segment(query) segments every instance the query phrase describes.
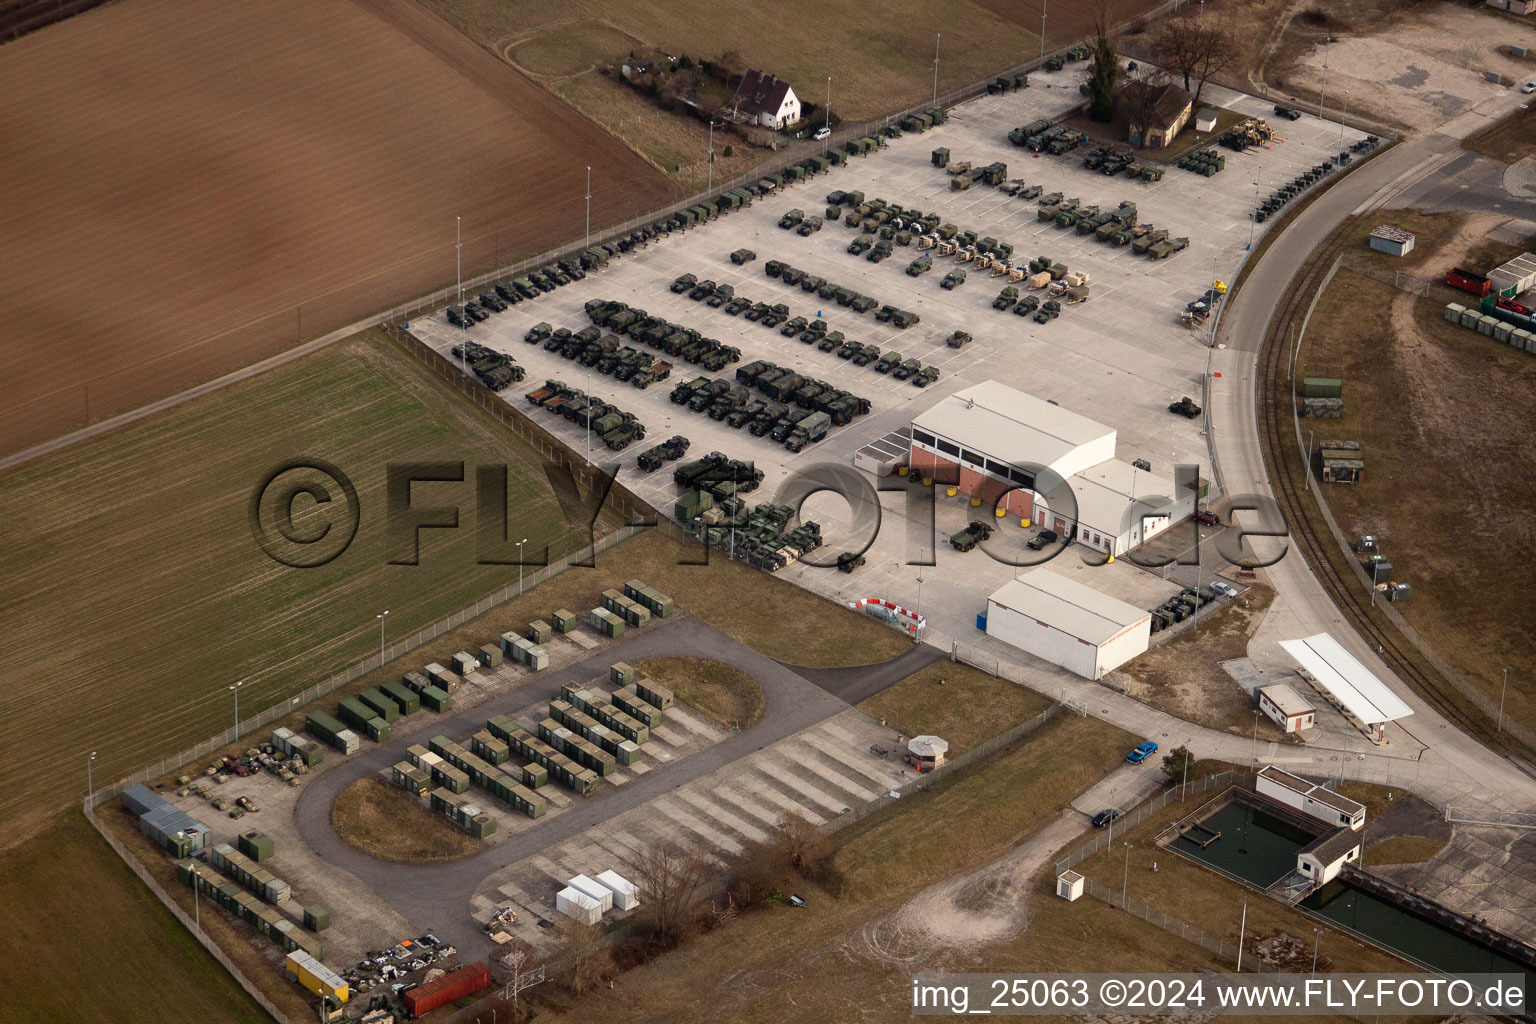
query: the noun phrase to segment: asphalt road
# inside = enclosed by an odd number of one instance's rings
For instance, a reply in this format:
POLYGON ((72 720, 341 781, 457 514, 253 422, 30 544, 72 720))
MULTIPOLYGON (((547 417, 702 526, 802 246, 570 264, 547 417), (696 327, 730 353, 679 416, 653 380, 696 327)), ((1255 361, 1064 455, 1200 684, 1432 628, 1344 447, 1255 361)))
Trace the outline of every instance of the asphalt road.
MULTIPOLYGON (((469 710, 444 717, 435 732, 461 738, 478 730, 489 716, 513 715, 556 698, 562 683, 604 676, 613 662, 668 656, 706 657, 729 664, 751 676, 763 690, 764 713, 757 725, 678 761, 661 765, 619 788, 607 790, 461 861, 431 865, 413 865, 382 861, 357 851, 338 836, 329 818, 333 801, 347 786, 404 760, 406 747, 425 740, 420 733, 375 746, 314 778, 305 788, 293 813, 300 836, 309 848, 328 863, 350 872, 409 920, 441 929, 443 937, 461 946, 479 933, 464 902, 485 877, 503 867, 523 860, 618 815, 849 709, 847 700, 695 618, 684 615, 604 647, 600 652, 569 667, 536 676, 507 694, 469 710), (444 923, 444 907, 453 908, 452 919, 444 923)), ((932 648, 916 648, 884 663, 834 671, 841 673, 834 689, 850 695, 876 692, 944 655, 932 648)))
POLYGON ((928 645, 919 644, 898 656, 879 664, 836 668, 815 668, 785 665, 793 672, 850 705, 855 705, 882 691, 902 679, 917 672, 946 657, 943 651, 928 645))

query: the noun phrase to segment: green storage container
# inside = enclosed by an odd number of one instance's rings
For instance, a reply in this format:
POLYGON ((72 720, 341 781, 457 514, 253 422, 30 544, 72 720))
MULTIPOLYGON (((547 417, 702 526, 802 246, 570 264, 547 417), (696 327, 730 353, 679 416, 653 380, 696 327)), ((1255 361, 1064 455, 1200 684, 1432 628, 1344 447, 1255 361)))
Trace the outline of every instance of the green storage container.
POLYGON ((377 717, 383 718, 387 722, 393 722, 398 718, 400 711, 398 704, 393 700, 386 697, 379 689, 370 687, 363 690, 357 695, 358 699, 374 711, 377 717))
POLYGON ((609 675, 610 681, 619 686, 626 686, 633 682, 636 676, 634 668, 627 663, 620 662, 611 665, 609 675))
POLYGON ((452 709, 452 699, 450 695, 435 686, 428 686, 420 694, 421 703, 434 712, 442 713, 452 709))
POLYGON ((548 643, 552 638, 552 629, 549 623, 540 620, 536 620, 528 625, 524 635, 529 640, 536 644, 548 643))
POLYGON ((1308 398, 1342 398, 1342 381, 1338 379, 1318 378, 1304 378, 1302 384, 1302 396, 1308 398))
POLYGON ((237 847, 239 851, 251 859, 258 862, 271 857, 274 852, 275 846, 273 838, 261 832, 252 830, 240 834, 237 838, 237 847))
POLYGON ((580 626, 580 617, 566 609, 559 609, 554 612, 551 617, 554 630, 559 633, 569 633, 580 626))
POLYGON ((320 932, 330 927, 330 913, 324 906, 316 905, 304 908, 304 927, 313 932, 320 932))
POLYGON ((379 690, 394 701, 402 714, 408 715, 419 710, 420 702, 418 695, 400 682, 395 680, 387 680, 379 685, 379 690))
POLYGON ((500 646, 488 644, 479 647, 479 657, 484 666, 493 668, 503 665, 503 654, 500 646))

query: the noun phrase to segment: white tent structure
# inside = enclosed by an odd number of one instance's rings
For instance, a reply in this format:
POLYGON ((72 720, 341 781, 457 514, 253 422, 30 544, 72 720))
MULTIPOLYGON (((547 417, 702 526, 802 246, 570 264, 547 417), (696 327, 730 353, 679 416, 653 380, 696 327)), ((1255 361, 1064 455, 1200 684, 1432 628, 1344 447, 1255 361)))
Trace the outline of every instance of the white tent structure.
POLYGON ((1303 677, 1375 743, 1385 743, 1385 723, 1413 715, 1412 709, 1392 692, 1390 688, 1343 648, 1330 634, 1322 633, 1304 639, 1281 641, 1280 646, 1296 660, 1303 670, 1303 677))

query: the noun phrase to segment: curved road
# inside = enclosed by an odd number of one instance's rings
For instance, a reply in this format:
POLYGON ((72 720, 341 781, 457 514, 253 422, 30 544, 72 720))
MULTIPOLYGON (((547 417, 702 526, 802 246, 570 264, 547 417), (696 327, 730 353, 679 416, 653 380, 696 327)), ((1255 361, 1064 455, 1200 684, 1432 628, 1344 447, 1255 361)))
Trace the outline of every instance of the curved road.
POLYGON ((849 709, 841 693, 874 693, 943 656, 931 648, 915 648, 883 663, 846 669, 802 671, 839 673, 826 689, 691 616, 681 616, 613 643, 573 665, 533 676, 511 691, 475 707, 431 721, 427 727, 363 751, 319 775, 302 790, 293 814, 301 840, 327 864, 346 870, 376 893, 385 894, 391 906, 412 922, 442 921, 445 904, 458 906, 465 929, 445 928, 447 937, 462 949, 479 930, 456 895, 474 893, 485 877, 724 766, 849 709), (664 656, 706 656, 740 669, 757 681, 764 695, 764 714, 756 725, 675 762, 654 764, 651 771, 540 821, 538 825, 493 843, 472 857, 446 864, 416 865, 384 861, 366 855, 341 840, 331 823, 330 810, 335 798, 354 781, 379 774, 405 758, 405 748, 438 733, 460 738, 482 729, 487 718, 500 714, 515 715, 556 698, 563 683, 605 678, 613 662, 664 656))

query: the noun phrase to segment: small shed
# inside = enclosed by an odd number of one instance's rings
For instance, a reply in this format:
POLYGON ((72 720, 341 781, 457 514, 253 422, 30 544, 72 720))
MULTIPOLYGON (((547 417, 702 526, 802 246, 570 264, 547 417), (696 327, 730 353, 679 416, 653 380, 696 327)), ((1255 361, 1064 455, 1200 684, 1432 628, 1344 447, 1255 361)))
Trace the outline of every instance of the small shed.
POLYGON ((1358 861, 1361 853, 1362 839, 1360 833, 1341 827, 1319 837, 1297 852, 1297 871, 1320 885, 1333 880, 1347 864, 1358 861))
POLYGON ((1057 895, 1071 902, 1076 900, 1083 895, 1084 887, 1084 876, 1070 869, 1057 876, 1057 895))
POLYGON ((935 770, 944 763, 949 744, 944 740, 934 735, 920 735, 910 739, 907 744, 906 760, 920 772, 935 770))
POLYGON ((854 454, 854 466, 871 474, 877 478, 887 477, 893 474, 898 466, 908 464, 911 445, 910 427, 891 432, 859 448, 854 454))
POLYGON ((1279 683, 1258 688, 1257 692, 1259 708, 1287 733, 1299 732, 1314 725, 1315 709, 1290 684, 1279 683))
POLYGON ((1324 448, 1321 453, 1321 462, 1322 468, 1321 479, 1327 483, 1340 483, 1353 484, 1363 481, 1364 462, 1359 453, 1343 450, 1324 448))
POLYGON ((1218 112, 1210 108, 1204 108, 1196 115, 1195 124, 1197 132, 1210 132, 1215 129, 1218 118, 1218 112))
POLYGON ((1412 251, 1417 236, 1412 232, 1389 225, 1378 225, 1370 235, 1370 248, 1398 257, 1403 256, 1412 251))

